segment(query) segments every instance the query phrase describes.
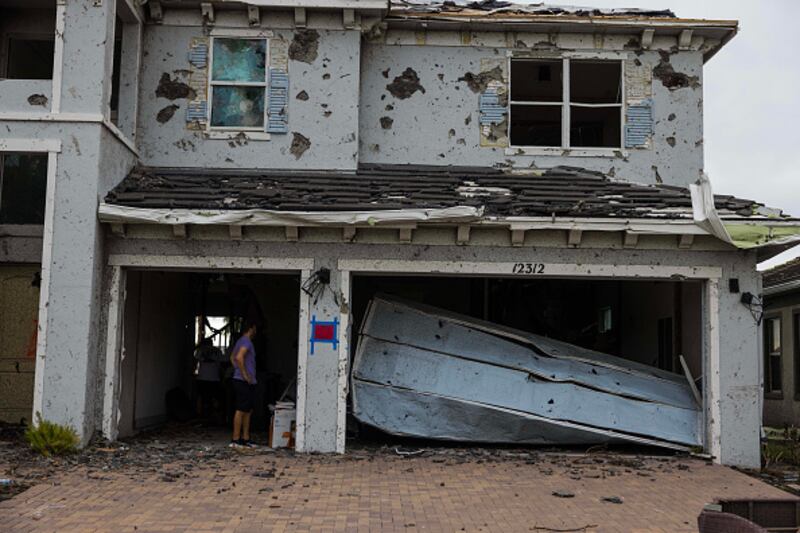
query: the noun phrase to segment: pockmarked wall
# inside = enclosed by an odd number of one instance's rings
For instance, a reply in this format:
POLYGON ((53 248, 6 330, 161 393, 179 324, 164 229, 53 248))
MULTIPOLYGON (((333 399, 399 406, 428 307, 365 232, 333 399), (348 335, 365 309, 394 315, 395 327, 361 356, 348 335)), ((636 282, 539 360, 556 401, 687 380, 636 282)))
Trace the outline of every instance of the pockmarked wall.
POLYGON ((711 44, 695 41, 690 49, 679 51, 674 39, 657 38, 651 50, 642 50, 635 35, 601 36, 566 34, 557 37, 544 34, 429 32, 390 31, 378 41, 364 40, 360 108, 360 161, 367 163, 499 166, 522 168, 547 168, 559 165, 580 166, 628 181, 685 185, 696 181, 703 166, 702 87, 703 49, 711 44), (625 128, 633 119, 629 116, 633 108, 651 114, 651 133, 636 146, 624 146, 619 150, 606 149, 601 157, 580 149, 547 151, 510 146, 507 130, 508 121, 492 125, 482 124, 481 97, 492 91, 507 95, 509 83, 509 53, 530 57, 553 59, 569 53, 610 54, 624 63, 624 101, 627 107, 625 128))
POLYGON ((359 30, 343 30, 340 17, 317 14, 310 16, 307 29, 295 29, 289 13, 262 14, 262 28, 248 28, 246 18, 240 12, 220 13, 213 28, 204 28, 200 23, 199 10, 170 11, 163 25, 145 25, 139 105, 137 141, 143 165, 170 167, 261 169, 356 169, 358 157, 358 98, 361 34, 359 30), (213 58, 203 58, 203 53, 213 49, 212 38, 243 35, 264 35, 267 39, 267 68, 288 76, 287 101, 278 113, 283 114, 287 125, 285 133, 269 133, 269 140, 235 132, 228 139, 220 132, 210 134, 200 117, 208 104, 208 64, 213 58))

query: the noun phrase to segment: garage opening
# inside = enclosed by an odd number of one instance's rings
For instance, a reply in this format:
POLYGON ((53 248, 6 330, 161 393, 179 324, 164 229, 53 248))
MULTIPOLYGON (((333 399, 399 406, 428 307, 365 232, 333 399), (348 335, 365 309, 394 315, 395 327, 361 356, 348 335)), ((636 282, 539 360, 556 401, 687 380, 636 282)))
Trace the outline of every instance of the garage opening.
MULTIPOLYGON (((369 417, 361 416, 363 405, 353 411, 353 390, 359 391, 354 377, 349 405, 351 435, 390 440, 399 436, 423 437, 428 430, 434 439, 451 440, 446 436, 477 435, 476 441, 481 442, 481 423, 508 415, 508 425, 514 425, 522 402, 535 402, 537 393, 523 390, 533 382, 539 389, 555 391, 537 415, 552 413, 560 426, 546 429, 543 441, 558 444, 558 432, 564 432, 569 445, 611 433, 610 442, 624 441, 629 435, 633 442, 652 443, 647 426, 663 414, 665 420, 678 413, 687 417, 677 430, 691 434, 681 441, 702 440, 702 283, 698 281, 469 277, 393 276, 359 274, 352 278, 353 328, 351 347, 351 365, 366 389, 373 387, 371 394, 362 393, 359 402, 375 402, 375 398, 407 398, 406 413, 391 420, 390 406, 374 406, 369 417), (512 329, 540 340, 530 346, 532 361, 546 355, 548 343, 555 345, 572 363, 587 356, 589 376, 575 383, 576 367, 569 367, 564 376, 546 375, 538 368, 523 368, 530 375, 520 381, 519 390, 486 390, 518 387, 497 370, 520 370, 520 353, 513 337, 496 339, 491 334, 494 327, 500 332, 512 329), (461 344, 462 353, 453 348, 459 342, 433 340, 426 348, 411 335, 393 334, 391 322, 425 320, 413 315, 415 304, 421 304, 422 313, 436 315, 437 308, 446 314, 430 329, 442 328, 441 336, 474 335, 461 344), (366 317, 374 312, 376 298, 409 303, 410 307, 384 322, 384 335, 372 334, 374 359, 356 361, 366 317), (600 394, 597 406, 606 401, 613 412, 605 425, 591 413, 592 402, 577 402, 578 394, 600 394), (447 413, 469 418, 478 428, 443 429, 447 413), (475 414, 493 394, 511 402, 488 414, 475 414), (572 432, 576 419, 593 434, 576 438, 572 432), (455 318, 453 328, 448 312, 478 320, 483 327, 455 318), (463 386, 481 392, 460 394, 458 379, 464 379, 463 386), (684 395, 663 411, 663 404, 671 404, 673 389, 684 395), (560 393, 569 405, 558 410, 560 393), (609 355, 615 377, 607 377, 609 355), (441 392, 442 406, 429 400, 441 392), (440 354, 446 354, 449 362, 439 367, 440 354), (682 359, 695 387, 692 391, 682 359), (613 438, 617 431, 625 433, 622 439, 613 438), (596 353, 603 364, 591 362, 596 353), (457 406, 451 402, 454 395, 459 396, 457 406), (640 381, 627 383, 629 375, 640 381), (450 369, 430 378, 442 368, 450 369)), ((426 335, 424 321, 405 330, 422 338, 426 335)), ((657 438, 666 442, 682 440, 668 430, 657 438)), ((518 442, 534 443, 536 438, 518 442)))
POLYGON ((296 402, 296 386, 300 293, 300 274, 268 273, 192 272, 128 270, 123 330, 124 355, 121 365, 119 437, 124 437, 173 421, 218 428, 219 439, 228 439, 234 410, 230 353, 247 321, 255 321, 259 331, 253 342, 256 352, 256 396, 250 431, 264 444, 270 416, 269 406, 279 401, 296 402), (211 350, 198 351, 204 338, 211 350))

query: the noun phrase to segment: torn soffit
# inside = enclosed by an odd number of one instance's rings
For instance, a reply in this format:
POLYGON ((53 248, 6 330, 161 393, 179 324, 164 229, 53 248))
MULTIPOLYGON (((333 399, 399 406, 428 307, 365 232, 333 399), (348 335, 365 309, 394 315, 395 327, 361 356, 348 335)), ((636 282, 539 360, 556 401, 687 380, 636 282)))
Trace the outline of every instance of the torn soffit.
POLYGON ((648 17, 675 18, 675 14, 669 9, 658 10, 634 8, 600 8, 538 3, 522 4, 498 0, 391 0, 391 13, 454 13, 488 15, 504 13, 521 14, 592 16, 648 17))
MULTIPOLYGON (((692 198, 688 189, 662 185, 643 185, 615 180, 599 173, 568 167, 557 167, 544 171, 510 174, 498 169, 471 167, 437 167, 406 165, 364 165, 357 173, 276 171, 266 172, 248 172, 219 170, 136 168, 104 198, 107 204, 132 208, 155 209, 201 209, 327 212, 455 208, 463 206, 480 209, 485 217, 574 217, 679 219, 692 220, 692 198)), ((729 196, 715 196, 715 207, 722 218, 756 218, 759 204, 729 196)))
MULTIPOLYGON (((212 0, 211 3, 218 8, 236 8, 246 5, 272 9, 292 9, 296 8, 329 10, 338 9, 354 9, 360 11, 366 10, 384 12, 388 10, 388 0, 212 0)), ((160 0, 163 7, 172 8, 184 8, 198 5, 209 0, 160 0)), ((146 0, 141 3, 146 3, 146 0)))

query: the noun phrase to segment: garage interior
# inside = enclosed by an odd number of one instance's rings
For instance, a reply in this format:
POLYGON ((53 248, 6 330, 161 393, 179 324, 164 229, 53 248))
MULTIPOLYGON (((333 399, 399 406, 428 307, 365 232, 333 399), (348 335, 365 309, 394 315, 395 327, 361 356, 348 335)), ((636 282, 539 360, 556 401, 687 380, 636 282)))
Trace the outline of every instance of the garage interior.
MULTIPOLYGON (((397 276, 360 274, 354 276, 352 282, 353 324, 351 348, 351 363, 357 348, 358 334, 370 300, 377 295, 423 304, 572 344, 684 376, 679 356, 683 356, 697 387, 702 395, 702 281, 665 281, 643 280, 471 277, 409 275, 397 276)), ((348 424, 358 435, 368 439, 382 440, 393 437, 361 424, 351 416, 348 424)))
POLYGON ((284 400, 296 401, 296 384, 300 295, 300 273, 250 273, 129 270, 127 276, 123 337, 124 355, 121 365, 119 437, 129 436, 172 420, 183 422, 200 420, 199 392, 195 374, 198 363, 193 354, 203 331, 222 352, 225 360, 221 365, 222 379, 214 397, 214 419, 202 421, 229 431, 233 412, 232 393, 225 372, 230 373, 229 353, 245 320, 255 320, 260 326, 254 342, 257 355, 257 406, 253 414, 252 431, 259 434, 267 431, 269 416, 267 407, 285 394, 284 400))

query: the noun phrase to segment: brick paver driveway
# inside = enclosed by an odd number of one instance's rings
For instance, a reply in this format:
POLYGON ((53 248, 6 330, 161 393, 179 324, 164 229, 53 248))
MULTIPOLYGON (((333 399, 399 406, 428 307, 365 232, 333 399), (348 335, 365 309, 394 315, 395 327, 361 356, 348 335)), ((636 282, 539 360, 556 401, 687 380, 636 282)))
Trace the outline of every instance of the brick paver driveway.
POLYGON ((215 460, 204 460, 208 447, 194 458, 135 470, 105 469, 96 464, 70 469, 0 504, 0 531, 238 531, 608 531, 696 531, 696 518, 704 504, 723 497, 788 497, 788 494, 741 473, 695 459, 609 454, 550 454, 527 450, 433 449, 417 455, 400 455, 392 448, 354 451, 343 457, 294 455, 284 452, 218 455, 215 460))

